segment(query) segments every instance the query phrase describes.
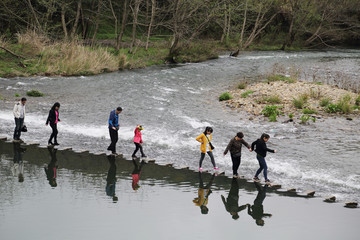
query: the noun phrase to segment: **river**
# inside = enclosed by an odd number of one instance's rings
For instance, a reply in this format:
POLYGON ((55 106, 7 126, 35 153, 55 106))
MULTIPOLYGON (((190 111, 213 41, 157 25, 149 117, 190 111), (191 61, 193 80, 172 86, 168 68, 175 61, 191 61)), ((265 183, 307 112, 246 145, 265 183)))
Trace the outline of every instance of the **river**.
MULTIPOLYGON (((351 200, 360 201, 360 137, 359 118, 348 121, 342 117, 322 119, 309 125, 272 123, 260 119, 250 120, 248 115, 230 109, 217 100, 221 93, 235 87, 243 79, 256 81, 260 76, 271 73, 280 68, 290 71, 298 71, 300 79, 349 86, 354 89, 359 89, 360 77, 360 50, 333 50, 331 51, 271 52, 247 52, 234 59, 222 54, 218 59, 200 63, 156 66, 142 69, 122 71, 94 76, 68 77, 41 77, 0 79, 0 95, 6 99, 0 102, 0 135, 11 138, 14 127, 12 109, 16 99, 15 94, 24 95, 27 90, 36 89, 44 93, 45 97, 37 98, 28 97, 26 123, 29 131, 21 136, 27 142, 38 142, 45 146, 51 131, 45 124, 48 112, 54 102, 61 102, 58 140, 62 148, 71 147, 75 150, 88 150, 94 153, 105 152, 110 141, 108 135, 107 122, 110 111, 120 105, 123 109, 120 118, 121 127, 119 133, 118 151, 128 159, 135 148, 132 142, 134 128, 141 123, 143 127, 144 152, 161 165, 172 163, 175 168, 186 167, 197 171, 200 154, 199 145, 194 139, 203 132, 206 126, 213 126, 213 143, 216 147, 214 154, 221 171, 225 171, 227 175, 231 175, 231 158, 222 154, 228 142, 239 130, 245 134, 244 139, 250 143, 255 140, 264 132, 269 133, 271 137, 267 147, 278 150, 275 154, 269 154, 267 158, 270 179, 286 188, 294 187, 299 191, 316 190, 317 194, 324 197, 332 195, 343 201, 351 200)), ((259 165, 254 154, 244 150, 239 174, 251 179, 259 165)), ((203 166, 207 171, 212 168, 207 157, 203 166)))

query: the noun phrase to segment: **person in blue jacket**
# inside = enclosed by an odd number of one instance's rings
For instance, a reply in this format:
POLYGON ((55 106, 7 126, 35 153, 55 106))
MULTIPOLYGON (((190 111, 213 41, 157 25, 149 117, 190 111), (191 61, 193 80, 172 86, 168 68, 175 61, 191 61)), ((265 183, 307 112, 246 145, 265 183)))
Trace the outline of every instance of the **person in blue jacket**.
POLYGON ((118 140, 118 131, 120 126, 118 118, 118 115, 122 112, 122 108, 121 107, 117 107, 116 109, 110 112, 109 121, 108 119, 109 127, 109 131, 111 142, 111 143, 107 149, 108 150, 112 151, 112 154, 116 154, 116 144, 118 140))

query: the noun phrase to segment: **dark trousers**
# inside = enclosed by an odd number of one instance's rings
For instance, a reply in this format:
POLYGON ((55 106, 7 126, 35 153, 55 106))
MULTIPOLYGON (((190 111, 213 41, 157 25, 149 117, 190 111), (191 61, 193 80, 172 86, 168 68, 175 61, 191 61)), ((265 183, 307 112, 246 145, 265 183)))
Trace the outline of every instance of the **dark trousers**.
POLYGON ((111 152, 116 153, 116 144, 118 140, 118 131, 111 128, 109 128, 110 140, 111 138, 111 143, 108 148, 108 150, 113 151, 111 152))
POLYGON ((139 143, 135 143, 134 141, 134 143, 136 147, 135 151, 133 152, 132 156, 135 156, 138 150, 140 149, 141 155, 141 156, 145 156, 144 152, 143 151, 142 145, 139 143))
MULTIPOLYGON (((216 166, 213 154, 211 151, 209 151, 207 152, 209 156, 214 167, 216 167, 216 166)), ((199 163, 199 166, 201 169, 202 163, 205 157, 205 153, 201 153, 201 155, 199 163)))
POLYGON ((233 165, 232 164, 233 175, 238 175, 238 169, 241 163, 241 155, 239 156, 231 155, 231 157, 233 165))
POLYGON ((261 172, 263 169, 263 172, 265 180, 269 179, 267 177, 267 165, 264 157, 263 157, 258 154, 257 155, 257 159, 259 163, 260 168, 257 171, 255 175, 255 177, 259 177, 258 176, 261 172))
POLYGON ((21 129, 23 125, 24 119, 25 118, 15 118, 15 124, 14 135, 13 139, 18 140, 20 139, 21 133, 21 129))
POLYGON ((58 136, 57 124, 55 123, 50 123, 50 127, 52 128, 52 134, 51 134, 49 139, 48 141, 49 143, 53 141, 51 140, 54 139, 54 143, 57 143, 57 134, 58 136))

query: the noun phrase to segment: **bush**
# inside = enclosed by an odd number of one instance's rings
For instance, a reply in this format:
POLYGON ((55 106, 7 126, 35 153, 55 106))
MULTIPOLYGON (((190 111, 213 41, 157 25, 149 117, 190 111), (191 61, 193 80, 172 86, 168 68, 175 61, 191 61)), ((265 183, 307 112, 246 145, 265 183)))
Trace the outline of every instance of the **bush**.
POLYGON ((293 119, 293 115, 294 117, 293 113, 291 113, 288 115, 289 119, 293 119))
POLYGON ((245 89, 246 87, 246 83, 239 83, 237 87, 239 89, 245 89))
POLYGON ((360 95, 356 98, 355 103, 355 105, 358 106, 360 106, 360 95))
POLYGON ((267 82, 283 81, 287 82, 288 83, 293 83, 297 81, 289 77, 282 75, 271 75, 267 77, 267 82))
POLYGON ((245 98, 250 94, 254 93, 254 91, 250 90, 247 91, 241 94, 241 97, 244 98, 245 98))
POLYGON ((310 116, 306 114, 305 114, 301 116, 300 119, 301 120, 300 124, 305 124, 307 121, 308 123, 308 121, 310 118, 310 116))
POLYGON ((337 105, 340 112, 345 113, 350 113, 352 109, 351 108, 350 102, 351 100, 351 96, 348 94, 344 96, 343 97, 341 100, 340 99, 337 105))
POLYGON ((329 105, 331 102, 330 98, 322 98, 320 101, 320 105, 321 107, 325 107, 329 105))
POLYGON ((311 109, 305 108, 305 110, 304 108, 302 112, 305 114, 313 114, 318 112, 316 111, 311 109))
POLYGON ((45 95, 41 92, 37 90, 29 90, 31 91, 27 91, 26 94, 27 96, 36 97, 41 97, 45 95))
POLYGON ((296 108, 301 109, 303 108, 305 103, 306 103, 308 99, 308 95, 304 94, 302 95, 301 95, 296 99, 295 97, 293 100, 293 104, 296 108))
POLYGON ((272 122, 276 122, 277 120, 277 115, 274 114, 269 116, 269 121, 272 122))
POLYGON ((327 105, 325 109, 326 112, 329 113, 335 113, 339 111, 338 105, 337 104, 333 104, 331 103, 327 105))
POLYGON ((276 116, 281 114, 282 112, 278 110, 280 107, 281 109, 281 107, 274 105, 270 105, 272 106, 267 105, 262 111, 261 114, 262 114, 266 117, 271 117, 269 116, 274 115, 276 116))
POLYGON ((263 101, 275 104, 277 104, 281 103, 281 98, 280 100, 279 96, 269 96, 271 97, 264 98, 263 101))
POLYGON ((222 101, 231 99, 234 97, 228 92, 224 92, 226 93, 222 93, 219 97, 219 101, 222 101))

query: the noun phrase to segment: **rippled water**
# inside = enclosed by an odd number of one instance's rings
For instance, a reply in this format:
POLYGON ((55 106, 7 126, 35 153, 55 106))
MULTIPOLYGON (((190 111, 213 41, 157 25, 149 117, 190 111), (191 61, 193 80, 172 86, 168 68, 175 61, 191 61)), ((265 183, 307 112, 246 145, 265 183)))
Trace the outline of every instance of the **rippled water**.
MULTIPOLYGON (((270 179, 287 187, 294 187, 300 190, 315 190, 323 196, 334 195, 343 200, 360 200, 360 136, 359 119, 348 121, 340 117, 320 120, 307 126, 296 124, 271 123, 257 119, 249 121, 246 114, 230 110, 217 100, 221 93, 236 86, 239 81, 245 78, 255 79, 260 75, 270 73, 280 66, 287 71, 299 70, 302 79, 340 84, 333 81, 340 78, 352 83, 353 88, 359 87, 360 57, 360 50, 339 50, 338 51, 300 52, 250 52, 233 59, 226 56, 202 63, 151 67, 144 69, 124 71, 88 77, 47 77, 0 79, 0 94, 8 100, 0 102, 0 134, 11 137, 14 126, 12 112, 15 92, 22 95, 28 90, 35 89, 45 92, 46 96, 41 98, 28 98, 26 123, 30 131, 21 137, 26 141, 36 141, 45 145, 52 130, 44 125, 49 109, 56 100, 61 103, 61 116, 62 122, 58 124, 59 132, 59 141, 62 147, 71 147, 77 150, 85 149, 94 152, 104 152, 109 143, 107 124, 109 112, 119 105, 124 109, 120 117, 121 128, 119 134, 118 150, 128 158, 134 149, 132 141, 133 131, 137 124, 142 124, 144 128, 143 135, 145 153, 161 164, 172 163, 176 166, 186 166, 197 170, 199 155, 199 145, 194 139, 209 125, 214 128, 213 142, 216 147, 215 159, 221 169, 230 175, 231 165, 230 156, 223 157, 222 153, 228 142, 239 130, 244 132, 246 141, 250 143, 258 138, 263 131, 271 135, 268 147, 277 149, 278 153, 267 156, 270 179)), ((243 152, 240 174, 248 178, 252 177, 258 166, 254 153, 243 152)), ((207 158, 204 164, 205 169, 211 169, 211 162, 207 158)))

